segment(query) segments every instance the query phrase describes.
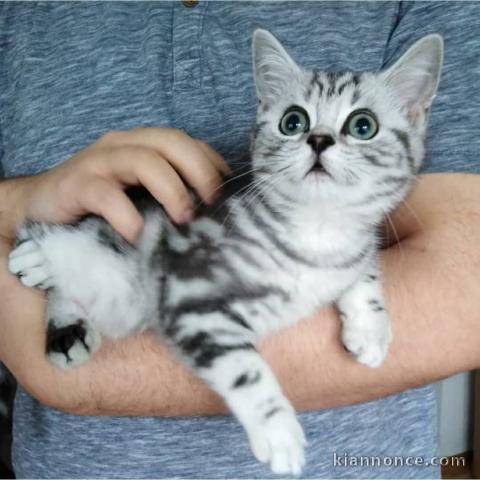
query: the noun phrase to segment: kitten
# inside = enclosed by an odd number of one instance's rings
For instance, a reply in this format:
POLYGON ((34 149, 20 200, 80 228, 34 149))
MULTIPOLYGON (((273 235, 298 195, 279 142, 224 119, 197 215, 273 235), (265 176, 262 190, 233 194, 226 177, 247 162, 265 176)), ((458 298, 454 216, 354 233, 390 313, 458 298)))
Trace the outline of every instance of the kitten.
POLYGON ((89 215, 75 225, 54 225, 32 222, 22 226, 9 260, 9 269, 26 285, 46 289, 48 297, 47 355, 54 364, 66 368, 83 364, 99 346, 102 336, 113 338, 150 328, 158 329, 184 361, 220 395, 245 429, 257 460, 268 463, 274 473, 299 474, 304 463, 305 436, 293 410, 269 367, 253 347, 259 336, 298 321, 335 301, 343 321, 343 344, 361 363, 376 368, 384 360, 392 335, 380 282, 377 255, 377 228, 387 214, 406 196, 422 163, 428 109, 436 93, 442 61, 443 45, 440 35, 428 35, 413 45, 391 68, 379 73, 338 73, 303 70, 270 33, 258 29, 253 36, 253 63, 259 106, 252 142, 252 179, 241 175, 225 185, 224 197, 213 207, 199 206, 195 220, 183 227, 172 224, 161 207, 142 188, 129 189, 129 194, 145 218, 145 228, 137 245, 130 245, 101 218, 89 215))

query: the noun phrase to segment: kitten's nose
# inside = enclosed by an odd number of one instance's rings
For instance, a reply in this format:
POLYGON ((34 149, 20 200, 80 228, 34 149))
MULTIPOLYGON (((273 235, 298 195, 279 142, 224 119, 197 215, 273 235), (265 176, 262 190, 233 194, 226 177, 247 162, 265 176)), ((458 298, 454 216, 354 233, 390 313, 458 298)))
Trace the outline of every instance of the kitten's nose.
POLYGON ((307 142, 312 148, 314 152, 318 155, 326 149, 331 146, 335 144, 335 141, 331 135, 325 135, 311 134, 307 140, 307 142))

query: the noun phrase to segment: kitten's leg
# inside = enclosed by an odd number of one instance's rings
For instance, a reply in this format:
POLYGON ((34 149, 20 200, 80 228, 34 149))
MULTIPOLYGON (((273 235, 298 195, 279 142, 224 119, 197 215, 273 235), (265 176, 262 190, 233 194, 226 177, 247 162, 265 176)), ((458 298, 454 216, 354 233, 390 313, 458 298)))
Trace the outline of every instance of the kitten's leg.
POLYGON ((46 353, 50 361, 61 368, 68 368, 77 366, 86 362, 94 351, 100 346, 101 338, 99 334, 86 320, 88 313, 80 304, 67 296, 62 295, 62 285, 55 285, 55 277, 50 267, 49 262, 40 245, 42 237, 35 239, 29 236, 28 227, 21 230, 14 247, 10 253, 8 266, 11 273, 15 274, 25 286, 47 290, 47 326, 46 353))
POLYGON ((377 265, 375 264, 354 284, 343 294, 337 302, 343 324, 342 339, 346 349, 352 353, 359 362, 371 367, 378 367, 383 361, 387 353, 392 337, 389 315, 385 307, 381 285, 379 278, 377 265))
POLYGON ((302 428, 298 422, 293 408, 283 393, 270 368, 255 349, 252 343, 253 332, 234 322, 243 322, 237 317, 232 322, 232 316, 224 312, 209 312, 207 313, 188 313, 177 319, 172 340, 182 355, 204 381, 214 390, 222 396, 226 403, 245 429, 248 436, 252 451, 258 460, 269 464, 274 473, 299 475, 304 464, 304 449, 306 442, 302 428))
POLYGON ((148 305, 157 304, 147 297, 155 287, 154 281, 149 282, 140 274, 137 252, 131 247, 121 250, 122 244, 118 245, 105 229, 111 228, 102 221, 91 221, 76 228, 38 224, 27 225, 20 231, 18 241, 9 258, 9 269, 27 286, 47 289, 48 306, 46 354, 54 364, 64 368, 74 367, 85 362, 100 345, 100 332, 107 337, 118 337, 150 326, 141 322, 159 317, 148 311, 148 305))

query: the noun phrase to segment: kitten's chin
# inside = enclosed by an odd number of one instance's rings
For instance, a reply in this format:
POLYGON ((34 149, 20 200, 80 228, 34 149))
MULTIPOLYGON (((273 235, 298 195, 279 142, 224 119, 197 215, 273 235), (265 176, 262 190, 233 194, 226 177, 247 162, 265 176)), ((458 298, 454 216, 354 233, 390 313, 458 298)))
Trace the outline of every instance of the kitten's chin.
POLYGON ((307 172, 304 177, 303 181, 303 185, 307 190, 311 190, 313 194, 328 185, 332 185, 335 179, 333 177, 330 172, 326 170, 324 166, 320 165, 314 164, 307 172))
POLYGON ((338 186, 332 176, 327 172, 314 170, 306 174, 301 183, 295 195, 308 203, 316 203, 319 201, 331 199, 331 198, 336 196, 338 190, 338 186))

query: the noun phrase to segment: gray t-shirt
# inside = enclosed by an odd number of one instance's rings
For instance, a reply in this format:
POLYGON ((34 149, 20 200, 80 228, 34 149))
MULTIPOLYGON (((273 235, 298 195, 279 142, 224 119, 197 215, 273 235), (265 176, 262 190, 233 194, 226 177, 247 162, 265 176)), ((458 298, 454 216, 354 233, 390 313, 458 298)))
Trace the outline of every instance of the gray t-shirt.
MULTIPOLYGON (((480 136, 477 131, 480 93, 480 76, 478 60, 480 4, 433 3, 264 2, 201 2, 191 9, 180 2, 144 3, 75 3, 46 2, 0 3, 0 168, 6 177, 38 172, 62 162, 110 129, 126 129, 143 124, 180 127, 192 135, 206 140, 231 161, 240 159, 248 148, 248 133, 257 107, 249 57, 252 29, 262 26, 276 35, 298 61, 308 67, 365 70, 376 70, 400 55, 410 43, 428 32, 442 32, 446 41, 445 70, 439 93, 432 111, 427 171, 479 171, 480 136)), ((13 458, 17 477, 202 478, 270 478, 270 470, 253 459, 242 428, 230 417, 203 418, 119 417, 77 417, 42 406, 19 388, 15 404, 13 458)), ((304 477, 439 477, 437 465, 407 466, 393 456, 422 456, 426 461, 437 454, 436 410, 434 388, 427 386, 363 404, 300 414, 310 443, 304 477), (379 456, 372 466, 360 466, 359 455, 379 456)))

